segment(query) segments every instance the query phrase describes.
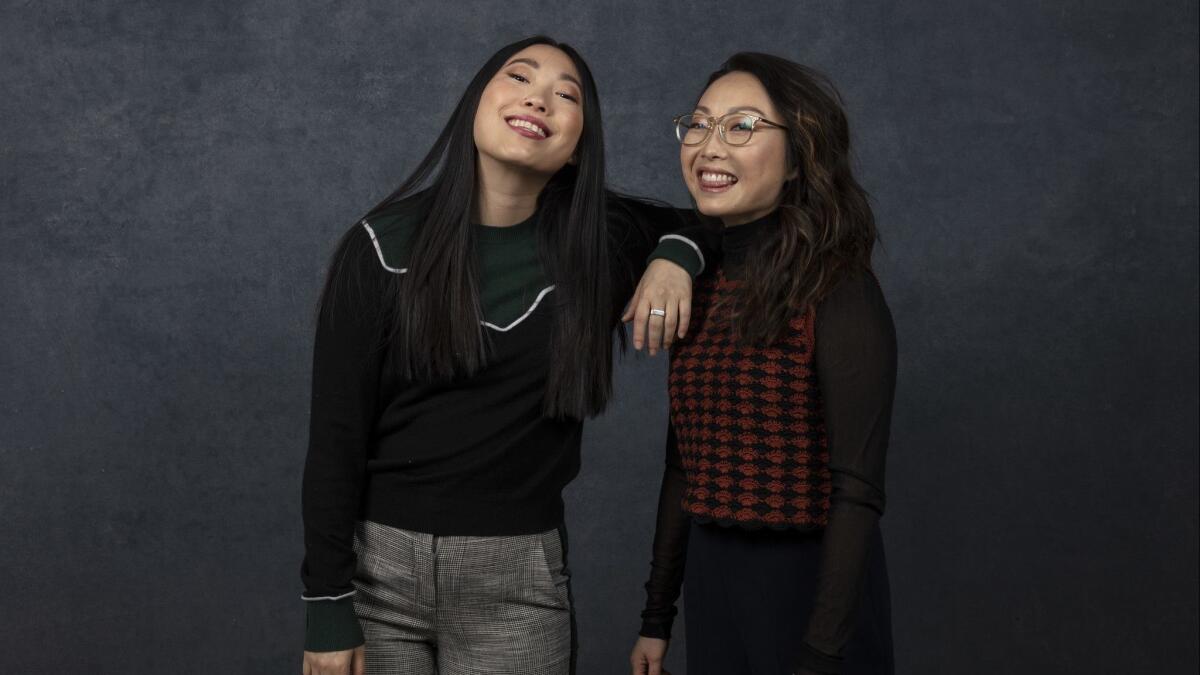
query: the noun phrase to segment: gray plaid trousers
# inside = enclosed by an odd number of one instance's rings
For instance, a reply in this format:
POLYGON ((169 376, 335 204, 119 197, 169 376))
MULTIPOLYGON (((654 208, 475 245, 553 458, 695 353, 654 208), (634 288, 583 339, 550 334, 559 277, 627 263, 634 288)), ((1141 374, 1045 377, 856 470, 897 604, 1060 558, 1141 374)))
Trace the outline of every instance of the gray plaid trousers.
POLYGON ((366 671, 368 675, 564 675, 574 672, 574 623, 563 539, 558 529, 531 535, 487 537, 473 536, 437 536, 395 528, 368 521, 357 525, 354 545, 357 556, 354 605, 366 638, 366 671))

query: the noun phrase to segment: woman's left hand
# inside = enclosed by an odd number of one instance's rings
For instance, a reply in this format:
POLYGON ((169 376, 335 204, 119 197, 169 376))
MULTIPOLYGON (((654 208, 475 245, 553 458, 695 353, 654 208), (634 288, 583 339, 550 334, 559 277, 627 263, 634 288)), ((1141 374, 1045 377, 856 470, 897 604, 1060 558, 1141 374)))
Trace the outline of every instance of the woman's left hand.
POLYGON ((691 315, 692 279, 689 273, 679 265, 663 259, 656 259, 650 263, 642 277, 622 318, 623 322, 633 320, 633 343, 635 350, 641 350, 644 344, 652 357, 659 349, 668 349, 675 339, 685 337, 691 315))

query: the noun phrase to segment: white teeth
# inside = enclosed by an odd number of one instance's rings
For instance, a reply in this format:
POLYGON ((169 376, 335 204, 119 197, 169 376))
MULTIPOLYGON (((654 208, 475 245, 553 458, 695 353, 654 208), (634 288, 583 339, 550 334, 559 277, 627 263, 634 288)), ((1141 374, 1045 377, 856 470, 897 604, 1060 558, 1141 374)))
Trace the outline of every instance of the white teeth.
POLYGON ((513 127, 526 129, 534 132, 543 137, 546 137, 546 132, 537 125, 525 120, 515 118, 508 120, 508 124, 513 127))
POLYGON ((737 182, 737 178, 731 174, 703 171, 700 177, 702 182, 706 184, 717 185, 729 185, 737 182))

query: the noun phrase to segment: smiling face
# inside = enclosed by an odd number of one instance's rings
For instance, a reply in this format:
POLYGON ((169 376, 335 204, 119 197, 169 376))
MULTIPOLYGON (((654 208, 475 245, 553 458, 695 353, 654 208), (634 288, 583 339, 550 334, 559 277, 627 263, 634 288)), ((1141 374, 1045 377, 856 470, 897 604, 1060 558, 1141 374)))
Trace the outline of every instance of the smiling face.
POLYGON ((483 90, 475 116, 473 129, 475 144, 481 156, 507 166, 548 176, 555 173, 571 160, 584 127, 581 78, 571 59, 562 50, 538 43, 518 52, 499 70, 483 90))
MULTIPOLYGON (((760 122, 756 127, 748 143, 740 146, 728 145, 714 128, 705 143, 696 146, 681 145, 681 167, 685 182, 701 213, 721 219, 726 226, 746 223, 766 215, 775 209, 778 204, 784 183, 796 174, 788 165, 788 139, 786 130, 768 126, 760 122)), ((716 117, 732 112, 744 112, 783 124, 787 123, 774 107, 766 90, 756 76, 743 72, 733 72, 719 78, 707 88, 696 107, 695 112, 716 117)))

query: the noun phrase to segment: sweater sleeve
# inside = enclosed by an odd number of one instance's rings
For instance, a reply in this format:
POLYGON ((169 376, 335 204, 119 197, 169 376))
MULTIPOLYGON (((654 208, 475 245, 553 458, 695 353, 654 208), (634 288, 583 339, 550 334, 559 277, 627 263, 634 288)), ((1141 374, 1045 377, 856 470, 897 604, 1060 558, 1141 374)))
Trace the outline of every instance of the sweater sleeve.
POLYGON ((302 488, 305 555, 301 571, 307 615, 305 649, 309 651, 335 651, 355 647, 364 641, 352 604, 355 557, 353 539, 366 477, 365 470, 377 409, 377 401, 384 350, 382 299, 388 274, 379 263, 369 232, 357 225, 339 243, 328 274, 318 316, 314 343, 309 441, 302 488))
POLYGON ((817 308, 815 365, 823 402, 832 478, 831 509, 823 537, 820 569, 815 600, 798 663, 812 672, 839 673, 842 653, 856 620, 854 614, 862 588, 873 533, 885 505, 884 472, 896 375, 896 341, 893 320, 879 285, 872 274, 862 273, 846 278, 817 308))
POLYGON ((640 276, 650 262, 656 259, 664 259, 675 263, 686 270, 694 278, 712 265, 720 249, 720 231, 700 222, 692 209, 680 209, 641 199, 614 195, 609 202, 610 219, 620 228, 619 244, 623 254, 633 267, 633 272, 640 276))
POLYGON ((681 507, 686 488, 686 479, 681 462, 673 426, 669 425, 666 447, 666 460, 660 492, 653 544, 650 576, 645 585, 647 597, 639 634, 649 638, 670 639, 672 625, 677 612, 675 604, 679 596, 684 574, 690 519, 681 507))

